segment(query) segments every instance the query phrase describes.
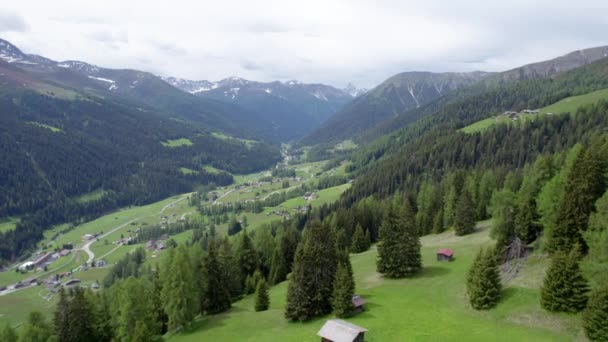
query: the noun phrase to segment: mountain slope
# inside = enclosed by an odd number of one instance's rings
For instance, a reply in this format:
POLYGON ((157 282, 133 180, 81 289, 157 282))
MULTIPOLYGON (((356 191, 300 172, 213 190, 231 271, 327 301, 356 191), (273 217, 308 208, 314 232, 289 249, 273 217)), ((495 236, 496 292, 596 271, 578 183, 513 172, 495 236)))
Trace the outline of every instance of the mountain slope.
POLYGON ((490 75, 484 72, 458 73, 406 72, 393 76, 372 90, 356 99, 314 131, 303 140, 304 143, 312 144, 342 140, 356 135, 379 124, 384 121, 398 115, 427 104, 453 90, 468 86, 490 75))
MULTIPOLYGON (((330 86, 319 84, 306 84, 295 81, 261 83, 234 77, 227 78, 218 82, 200 81, 191 81, 170 77, 163 79, 168 83, 182 90, 206 99, 210 99, 238 106, 247 110, 259 120, 268 124, 268 128, 272 130, 273 138, 284 141, 300 137, 309 132, 340 109, 353 98, 350 93, 330 86)), ((356 88, 350 91, 357 92, 356 88)))
POLYGON ((459 89, 439 98, 425 106, 420 107, 404 113, 385 121, 361 134, 359 138, 360 142, 370 142, 377 138, 390 133, 406 126, 418 119, 432 114, 451 103, 455 102, 467 97, 482 93, 489 90, 496 89, 497 87, 523 81, 535 80, 555 77, 563 73, 595 62, 608 56, 608 46, 604 46, 575 51, 559 57, 549 60, 530 64, 502 72, 494 74, 471 86, 459 89))
MULTIPOLYGON (((269 124, 255 117, 248 111, 238 106, 211 99, 201 98, 176 89, 151 73, 136 70, 122 69, 108 69, 78 61, 68 61, 58 62, 39 56, 26 54, 10 43, 0 39, 0 60, 11 66, 23 71, 31 82, 21 83, 21 75, 12 78, 12 84, 19 87, 30 87, 39 91, 54 86, 105 98, 113 98, 147 110, 155 110, 171 118, 185 120, 204 125, 211 131, 220 131, 243 138, 256 138, 271 139, 268 128, 269 124)), ((0 75, 0 79, 11 79, 10 75, 0 75)))

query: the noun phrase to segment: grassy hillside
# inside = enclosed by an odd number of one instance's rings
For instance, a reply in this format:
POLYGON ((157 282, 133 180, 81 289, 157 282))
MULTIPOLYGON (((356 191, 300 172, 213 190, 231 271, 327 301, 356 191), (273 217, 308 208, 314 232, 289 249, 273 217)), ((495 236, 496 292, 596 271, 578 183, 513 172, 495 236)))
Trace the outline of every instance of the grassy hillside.
POLYGON ((469 134, 485 131, 488 128, 498 124, 518 123, 528 121, 549 113, 556 114, 575 113, 579 107, 595 103, 599 100, 604 99, 608 99, 608 89, 603 89, 583 95, 568 97, 548 106, 539 109, 539 115, 520 115, 517 121, 513 121, 509 118, 505 116, 497 116, 484 119, 474 123, 461 129, 462 132, 469 134))
MULTIPOLYGON (((547 262, 543 256, 533 256, 518 277, 504 287, 503 299, 494 310, 477 312, 469 307, 465 292, 465 281, 466 273, 478 248, 491 243, 488 232, 489 222, 479 225, 479 231, 469 236, 457 237, 451 232, 422 238, 424 269, 418 276, 411 279, 391 280, 382 278, 375 270, 376 252, 375 248, 367 252, 351 256, 358 293, 367 300, 366 312, 346 320, 371 330, 366 335, 366 341, 568 341, 579 339, 578 316, 548 314, 540 308, 538 285, 535 279, 544 272, 547 262), (435 260, 436 249, 448 247, 455 250, 456 258, 452 263, 440 263, 435 260), (529 268, 534 272, 525 272, 529 268)), ((251 295, 236 303, 228 313, 204 318, 194 323, 191 328, 171 338, 170 341, 184 342, 205 340, 218 341, 318 341, 316 333, 329 316, 302 323, 290 323, 283 317, 287 287, 286 281, 270 289, 271 306, 269 311, 256 313, 253 309, 254 299, 251 295)))

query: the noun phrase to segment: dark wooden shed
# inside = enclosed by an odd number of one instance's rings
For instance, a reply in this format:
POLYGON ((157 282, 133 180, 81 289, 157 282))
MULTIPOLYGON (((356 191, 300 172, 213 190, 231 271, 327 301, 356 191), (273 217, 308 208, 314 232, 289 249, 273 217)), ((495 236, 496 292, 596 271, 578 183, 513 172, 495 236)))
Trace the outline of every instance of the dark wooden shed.
POLYGON ((319 331, 317 335, 321 337, 321 342, 364 342, 364 335, 368 330, 345 321, 337 319, 327 321, 319 331))
POLYGON ((365 302, 362 297, 358 295, 354 295, 352 298, 352 304, 354 309, 354 313, 359 313, 363 311, 364 309, 365 302))
POLYGON ((454 256, 454 251, 450 249, 442 249, 438 251, 437 252, 437 261, 452 261, 454 256))

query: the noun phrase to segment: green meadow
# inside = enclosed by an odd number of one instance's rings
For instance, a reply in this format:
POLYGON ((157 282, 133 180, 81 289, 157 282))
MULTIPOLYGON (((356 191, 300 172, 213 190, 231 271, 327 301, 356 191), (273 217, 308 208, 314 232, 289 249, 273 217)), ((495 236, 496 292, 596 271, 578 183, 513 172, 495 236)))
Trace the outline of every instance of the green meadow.
MULTIPOLYGON (((376 272, 376 252, 375 247, 369 251, 351 256, 358 293, 366 299, 366 311, 346 320, 369 329, 365 341, 562 341, 583 340, 576 315, 550 314, 540 309, 538 283, 526 278, 537 278, 544 270, 547 263, 542 257, 533 255, 526 264, 519 277, 504 286, 503 298, 496 308, 488 311, 476 311, 470 308, 465 291, 465 281, 466 273, 478 249, 491 244, 488 221, 479 225, 477 233, 457 238, 452 232, 422 237, 424 269, 414 278, 393 280, 384 278, 376 272), (451 248, 455 250, 455 260, 451 262, 439 262, 434 258, 438 248, 451 248), (525 272, 529 268, 535 272, 525 272)), ((264 312, 254 312, 254 296, 249 296, 235 303, 229 312, 214 316, 206 316, 194 322, 190 328, 170 338, 170 341, 184 342, 205 340, 218 341, 319 341, 316 333, 327 319, 332 319, 331 315, 303 323, 288 322, 284 317, 287 281, 270 288, 271 308, 264 312)))

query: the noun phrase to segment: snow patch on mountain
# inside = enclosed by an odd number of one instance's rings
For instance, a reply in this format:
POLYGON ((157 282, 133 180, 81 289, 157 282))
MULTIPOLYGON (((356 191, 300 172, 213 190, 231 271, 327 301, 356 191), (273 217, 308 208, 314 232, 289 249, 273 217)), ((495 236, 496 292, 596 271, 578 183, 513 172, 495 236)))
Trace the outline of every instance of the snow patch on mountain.
POLYGON ((110 83, 115 83, 115 81, 114 80, 98 77, 90 76, 89 74, 88 78, 96 80, 105 82, 110 83))

